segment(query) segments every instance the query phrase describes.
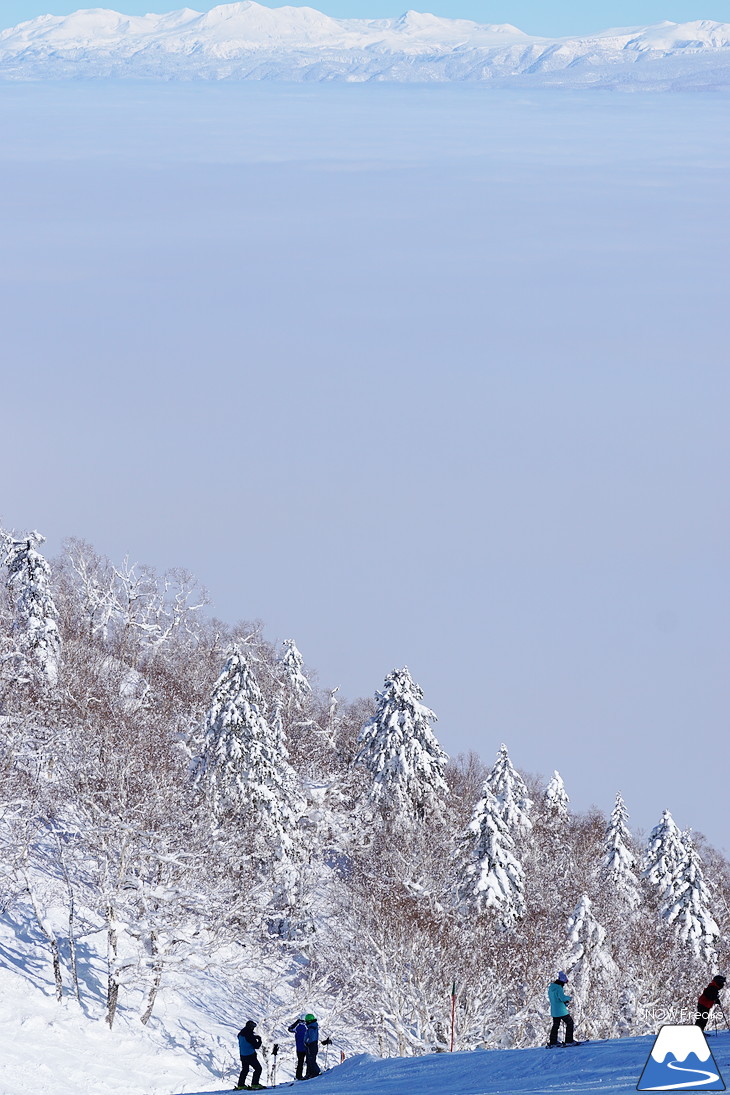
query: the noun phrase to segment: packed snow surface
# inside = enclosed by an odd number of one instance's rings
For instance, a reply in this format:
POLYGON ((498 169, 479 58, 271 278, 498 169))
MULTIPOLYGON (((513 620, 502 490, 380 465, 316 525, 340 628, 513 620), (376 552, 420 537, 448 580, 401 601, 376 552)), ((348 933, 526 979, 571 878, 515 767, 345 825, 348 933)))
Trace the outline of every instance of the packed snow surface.
MULTIPOLYGON (((368 1055, 354 1057, 316 1080, 316 1090, 326 1095, 441 1095, 445 1090, 451 1095, 561 1095, 568 1091, 576 1095, 624 1095, 636 1089, 652 1041, 651 1037, 624 1039, 550 1051, 544 1048, 447 1053, 415 1058, 379 1060, 368 1055)), ((730 1062, 730 1037, 725 1034, 712 1039, 717 1065, 727 1073, 730 1062)), ((201 1091, 198 1095, 214 1095, 201 1091)))
POLYGON ((221 79, 448 81, 473 80, 508 85, 517 81, 534 85, 572 86, 713 87, 730 85, 730 24, 707 20, 613 29, 574 38, 553 38, 529 35, 509 24, 492 25, 410 11, 396 19, 335 19, 309 7, 269 7, 245 0, 201 13, 188 8, 164 14, 131 16, 100 8, 81 10, 67 16, 44 15, 0 33, 0 74, 10 79, 44 76, 144 76, 221 79))

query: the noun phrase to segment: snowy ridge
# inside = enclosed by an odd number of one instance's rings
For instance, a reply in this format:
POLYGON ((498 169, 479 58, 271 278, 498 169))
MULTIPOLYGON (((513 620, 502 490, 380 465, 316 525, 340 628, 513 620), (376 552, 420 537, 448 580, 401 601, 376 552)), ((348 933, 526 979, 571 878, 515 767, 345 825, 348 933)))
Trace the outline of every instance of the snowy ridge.
POLYGON ((397 19, 335 19, 309 7, 270 7, 244 0, 200 13, 188 8, 159 15, 131 16, 99 8, 78 11, 68 16, 42 16, 0 33, 0 76, 14 79, 67 76, 112 76, 225 79, 445 81, 475 80, 503 86, 517 81, 536 85, 682 87, 730 86, 730 24, 703 20, 681 23, 667 21, 648 27, 614 28, 583 37, 553 39, 529 35, 511 25, 491 25, 409 11, 397 19))

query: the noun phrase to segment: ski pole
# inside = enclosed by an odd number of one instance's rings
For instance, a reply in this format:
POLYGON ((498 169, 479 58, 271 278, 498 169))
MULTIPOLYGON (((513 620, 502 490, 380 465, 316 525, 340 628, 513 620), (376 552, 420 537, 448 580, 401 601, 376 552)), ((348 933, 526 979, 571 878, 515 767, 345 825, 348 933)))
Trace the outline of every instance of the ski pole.
POLYGON ((454 1048, 455 1034, 455 1017, 456 995, 456 984, 455 979, 452 983, 451 1000, 451 1023, 450 1046, 450 1052, 453 1052, 454 1048))
POLYGON ((717 1004, 723 1016, 726 1028, 730 1031, 730 1026, 728 1023, 727 1017, 725 1013, 724 1009, 721 1003, 718 998, 717 1004))

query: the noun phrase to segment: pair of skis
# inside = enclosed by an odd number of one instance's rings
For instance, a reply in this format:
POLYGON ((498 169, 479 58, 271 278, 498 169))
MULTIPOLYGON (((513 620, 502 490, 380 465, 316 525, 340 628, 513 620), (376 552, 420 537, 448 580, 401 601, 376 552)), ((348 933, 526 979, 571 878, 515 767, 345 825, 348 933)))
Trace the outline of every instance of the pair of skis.
MULTIPOLYGON (((297 1083, 304 1082, 295 1080, 293 1081, 287 1081, 277 1084, 273 1083, 263 1089, 270 1090, 279 1090, 288 1087, 294 1087, 297 1083)), ((247 1085, 243 1088, 237 1088, 232 1090, 260 1090, 258 1089, 253 1089, 247 1085)), ((320 1075, 329 1070, 322 1069, 320 1075)), ((309 1077, 313 1079, 317 1077, 309 1077)))

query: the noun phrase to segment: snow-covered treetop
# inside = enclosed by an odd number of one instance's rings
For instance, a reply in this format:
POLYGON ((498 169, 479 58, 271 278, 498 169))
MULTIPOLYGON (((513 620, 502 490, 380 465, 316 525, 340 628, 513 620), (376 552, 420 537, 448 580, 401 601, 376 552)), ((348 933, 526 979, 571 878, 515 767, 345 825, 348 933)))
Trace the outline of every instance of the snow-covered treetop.
POLYGON ((293 639, 287 639, 282 642, 283 652, 279 659, 285 681, 296 705, 301 708, 312 691, 311 686, 303 670, 303 659, 293 639))
POLYGON ((707 961, 713 960, 720 931, 711 913, 711 896, 704 880, 700 859, 689 831, 681 833, 668 810, 664 810, 660 823, 650 832, 642 876, 658 888, 661 897, 660 914, 663 920, 673 925, 680 941, 689 945, 697 956, 707 961))
POLYGON ((683 855, 674 873, 670 890, 666 894, 662 914, 668 923, 673 925, 681 942, 689 945, 697 956, 708 962, 714 961, 721 932, 711 912, 712 898, 704 878, 700 857, 695 847, 689 830, 682 834, 683 855))
POLYGON ((560 773, 556 770, 545 788, 543 799, 546 812, 557 820, 563 821, 568 819, 569 799, 560 773))
POLYGON ((236 726, 240 723, 242 714, 264 718, 264 700, 253 670, 249 656, 235 644, 231 649, 224 667, 214 686, 206 725, 236 726))
POLYGON ((669 811, 665 810, 659 823, 654 827, 649 835, 642 871, 642 876, 664 893, 672 888, 672 880, 679 865, 685 856, 681 833, 669 811))
POLYGON ((529 814, 532 803, 528 796, 526 785, 522 778, 512 764, 506 745, 502 744, 498 752, 496 761, 487 778, 485 786, 493 793, 499 805, 502 818, 511 830, 524 832, 532 828, 532 823, 529 814))
POLYGON ((376 711, 363 727, 358 738, 359 749, 354 763, 365 767, 373 779, 367 796, 371 805, 392 823, 407 824, 439 809, 440 798, 449 792, 443 774, 448 758, 434 735, 430 723, 437 718, 432 711, 421 703, 423 690, 413 681, 407 668, 393 671, 386 677, 382 691, 376 693, 376 711))
POLYGON ((510 828, 503 818, 500 805, 489 787, 485 782, 482 797, 476 806, 472 817, 460 842, 457 859, 460 865, 457 886, 457 899, 462 908, 482 912, 489 909, 496 911, 503 926, 508 927, 525 914, 524 871, 515 854, 515 843, 510 828))
POLYGON ((274 719, 272 727, 266 722, 262 695, 248 656, 239 648, 234 646, 214 687, 204 729, 202 748, 195 767, 194 783, 207 796, 214 817, 221 818, 231 814, 245 815, 254 822, 264 841, 280 856, 292 851, 298 801, 296 776, 289 764, 280 719, 274 719))
POLYGON ((58 614, 50 589, 51 573, 48 563, 36 548, 46 541, 40 533, 34 531, 19 539, 4 533, 5 563, 7 570, 7 585, 14 608, 13 629, 20 659, 28 668, 36 671, 49 684, 54 685, 58 675, 61 647, 61 639, 57 624, 58 614))
POLYGON ((633 909, 637 908, 641 900, 638 885, 638 879, 634 872, 636 861, 631 849, 632 841, 628 825, 628 814, 621 793, 618 791, 605 836, 605 850, 601 868, 602 877, 607 883, 610 889, 623 899, 628 906, 633 909))

